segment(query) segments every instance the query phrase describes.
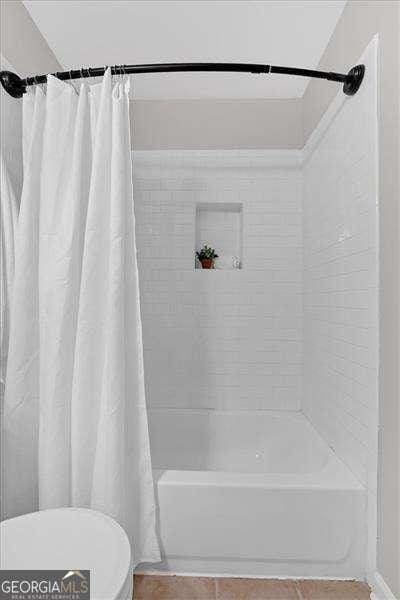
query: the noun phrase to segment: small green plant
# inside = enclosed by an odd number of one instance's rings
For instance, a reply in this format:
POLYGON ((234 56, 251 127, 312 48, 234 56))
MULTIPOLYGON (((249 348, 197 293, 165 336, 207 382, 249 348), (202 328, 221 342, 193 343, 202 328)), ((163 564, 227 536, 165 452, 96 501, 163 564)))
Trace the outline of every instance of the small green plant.
POLYGON ((213 259, 218 258, 218 255, 215 250, 209 246, 205 244, 201 249, 201 250, 196 252, 196 255, 200 262, 201 261, 205 259, 213 259))

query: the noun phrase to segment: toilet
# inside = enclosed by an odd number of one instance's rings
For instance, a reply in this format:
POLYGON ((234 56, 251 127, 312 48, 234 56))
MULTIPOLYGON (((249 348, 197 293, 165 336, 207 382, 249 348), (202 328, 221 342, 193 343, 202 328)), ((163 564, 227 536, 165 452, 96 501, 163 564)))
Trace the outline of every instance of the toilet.
POLYGON ((133 578, 131 563, 131 550, 127 535, 119 524, 108 516, 92 510, 79 508, 58 508, 31 513, 4 521, 0 525, 1 554, 0 565, 1 569, 16 570, 66 570, 90 570, 90 600, 132 600, 133 578))

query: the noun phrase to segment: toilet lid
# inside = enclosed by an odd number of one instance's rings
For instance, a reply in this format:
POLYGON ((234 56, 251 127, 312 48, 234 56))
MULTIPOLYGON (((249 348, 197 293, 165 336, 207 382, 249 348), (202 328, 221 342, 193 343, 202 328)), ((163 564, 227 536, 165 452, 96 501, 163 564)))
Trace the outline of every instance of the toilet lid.
POLYGON ((61 508, 32 513, 4 521, 0 524, 1 554, 1 569, 52 570, 90 570, 91 596, 93 600, 113 600, 124 596, 124 591, 129 585, 129 581, 132 577, 131 570, 131 553, 129 541, 123 529, 111 518, 92 510, 76 508, 61 508))

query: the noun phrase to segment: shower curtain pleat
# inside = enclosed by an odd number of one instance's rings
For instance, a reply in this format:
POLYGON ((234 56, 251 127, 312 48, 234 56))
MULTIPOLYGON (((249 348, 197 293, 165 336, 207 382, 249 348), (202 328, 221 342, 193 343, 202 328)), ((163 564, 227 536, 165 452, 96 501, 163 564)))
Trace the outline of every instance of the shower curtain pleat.
POLYGON ((74 89, 52 77, 48 85, 42 164, 39 275, 40 365, 40 420, 39 443, 39 504, 42 509, 68 505, 71 501, 70 461, 71 445, 70 415, 76 328, 84 234, 91 169, 91 148, 87 89, 83 85, 78 98, 74 89))
POLYGON ((11 297, 12 284, 14 276, 15 246, 15 241, 18 211, 15 195, 6 164, 2 153, 0 153, 1 170, 0 194, 1 206, 0 217, 1 259, 0 299, 1 297, 0 330, 0 395, 1 409, 2 411, 6 371, 7 355, 9 338, 10 316, 9 316, 11 297))
POLYGON ((37 88, 32 111, 33 96, 24 97, 25 115, 32 115, 31 134, 28 125, 24 126, 24 137, 31 145, 24 155, 27 167, 22 198, 26 217, 20 224, 18 277, 16 269, 5 402, 6 474, 6 509, 9 516, 37 509, 71 506, 90 507, 112 516, 125 528, 131 541, 134 563, 161 560, 155 530, 155 505, 144 389, 143 354, 134 222, 131 166, 128 83, 120 81, 112 88, 111 72, 107 70, 102 83, 90 90, 83 84, 78 96, 73 87, 49 76, 46 106, 41 89, 37 88), (33 251, 29 257, 27 250, 29 239, 33 251), (17 457, 20 472, 14 477, 17 457), (24 343, 32 330, 27 349, 24 343))

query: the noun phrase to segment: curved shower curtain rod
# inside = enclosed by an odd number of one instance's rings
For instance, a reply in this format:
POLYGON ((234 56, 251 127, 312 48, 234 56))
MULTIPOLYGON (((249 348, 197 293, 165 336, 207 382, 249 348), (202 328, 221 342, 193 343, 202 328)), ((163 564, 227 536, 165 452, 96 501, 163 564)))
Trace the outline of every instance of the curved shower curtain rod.
MULTIPOLYGON (((263 74, 282 74, 324 79, 343 83, 343 92, 350 96, 357 92, 362 82, 365 71, 365 65, 356 65, 346 74, 290 67, 285 67, 261 64, 243 63, 162 63, 158 64, 124 65, 116 65, 111 67, 112 75, 147 73, 180 72, 235 72, 263 74)), ((23 79, 13 72, 7 71, 0 71, 0 83, 10 95, 16 98, 21 98, 26 91, 27 86, 47 83, 47 74, 34 76, 23 79)), ((97 77, 103 75, 107 67, 98 67, 52 73, 52 75, 61 80, 70 80, 91 77, 97 77)))

